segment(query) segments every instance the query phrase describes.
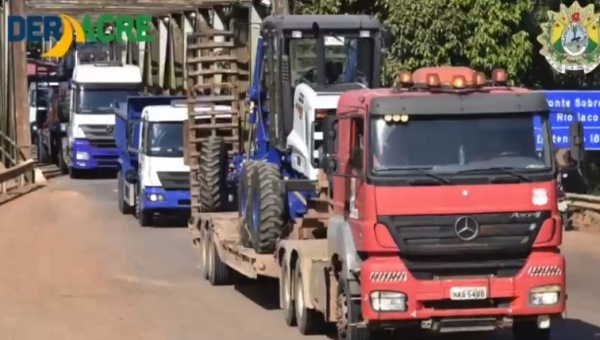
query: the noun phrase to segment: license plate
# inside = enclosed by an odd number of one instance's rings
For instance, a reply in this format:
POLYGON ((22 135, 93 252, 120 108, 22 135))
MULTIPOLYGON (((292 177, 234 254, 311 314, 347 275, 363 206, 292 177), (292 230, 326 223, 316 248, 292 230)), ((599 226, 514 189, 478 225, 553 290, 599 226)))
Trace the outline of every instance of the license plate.
POLYGON ((454 287, 450 289, 450 300, 481 300, 487 298, 487 289, 484 287, 454 287))

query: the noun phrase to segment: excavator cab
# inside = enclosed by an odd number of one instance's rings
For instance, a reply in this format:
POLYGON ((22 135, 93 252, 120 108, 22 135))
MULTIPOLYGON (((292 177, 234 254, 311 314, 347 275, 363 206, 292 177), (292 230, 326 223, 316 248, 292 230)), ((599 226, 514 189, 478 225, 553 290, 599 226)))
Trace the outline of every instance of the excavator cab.
POLYGON ((375 18, 364 15, 286 15, 267 17, 263 22, 257 62, 262 62, 255 75, 255 84, 260 83, 260 93, 256 93, 254 97, 259 97, 267 103, 260 108, 268 109, 269 125, 269 137, 271 145, 281 150, 286 150, 286 138, 293 128, 294 106, 294 94, 299 85, 306 84, 317 94, 338 95, 347 90, 362 88, 376 88, 380 86, 380 73, 382 57, 389 39, 389 35, 382 25, 375 18))

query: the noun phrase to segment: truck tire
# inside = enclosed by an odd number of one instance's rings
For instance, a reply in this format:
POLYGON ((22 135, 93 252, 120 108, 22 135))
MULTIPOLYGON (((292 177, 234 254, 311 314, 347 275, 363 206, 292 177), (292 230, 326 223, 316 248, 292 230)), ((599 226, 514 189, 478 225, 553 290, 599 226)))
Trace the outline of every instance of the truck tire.
POLYGON ((133 207, 128 204, 125 200, 125 182, 123 177, 122 172, 119 171, 117 175, 118 181, 118 202, 119 210, 122 214, 127 215, 132 213, 133 211, 133 207))
POLYGON ((299 330, 302 335, 313 335, 319 333, 323 328, 325 322, 322 314, 316 310, 308 308, 305 303, 304 291, 305 283, 303 280, 300 257, 298 258, 295 267, 294 283, 295 291, 294 297, 295 305, 295 316, 299 330))
POLYGON ((514 340, 551 340, 551 329, 539 329, 536 322, 531 321, 525 322, 519 322, 515 321, 513 325, 513 336, 514 340))
POLYGON ((242 164, 238 192, 238 213, 240 222, 239 227, 239 236, 240 244, 248 248, 252 247, 250 231, 251 233, 251 226, 252 212, 249 199, 252 187, 251 184, 253 174, 256 170, 259 164, 257 161, 246 161, 242 164))
POLYGON ((198 159, 199 171, 198 175, 200 202, 200 211, 205 212, 215 212, 220 210, 224 204, 226 193, 226 183, 228 160, 227 152, 222 138, 212 138, 202 144, 198 159))
POLYGON ((69 173, 69 169, 64 159, 64 155, 63 155, 62 151, 58 153, 58 166, 62 174, 65 175, 69 173))
POLYGON ((71 167, 69 168, 68 169, 69 177, 72 179, 78 179, 82 177, 82 173, 80 172, 81 171, 72 167, 71 167))
POLYGON ((214 286, 227 285, 233 282, 233 277, 231 269, 227 265, 221 261, 220 257, 215 245, 214 240, 214 233, 209 229, 207 238, 208 256, 207 263, 208 267, 207 270, 208 280, 210 284, 214 286))
POLYGON ((138 193, 137 197, 136 198, 136 204, 135 211, 136 217, 140 226, 143 227, 151 226, 153 221, 153 217, 152 213, 146 210, 142 209, 141 204, 141 193, 138 193))
POLYGON ((42 164, 47 164, 50 160, 50 156, 48 152, 48 149, 44 146, 43 141, 41 137, 39 132, 38 131, 37 138, 37 150, 38 162, 42 164))
POLYGON ((251 221, 252 243, 254 250, 260 254, 273 253, 276 248, 276 244, 281 234, 286 223, 286 219, 284 214, 285 194, 280 177, 279 169, 275 164, 260 162, 253 174, 251 183, 253 187, 249 196, 249 201, 252 211, 251 221))
POLYGON ((351 323, 357 323, 361 321, 360 299, 357 304, 351 299, 349 285, 345 278, 340 278, 338 282, 336 305, 336 318, 337 340, 367 340, 371 339, 369 329, 365 327, 350 326, 351 323))
POLYGON ((283 312, 285 321, 288 326, 296 326, 296 315, 294 297, 293 292, 295 291, 293 286, 294 278, 294 273, 290 269, 289 259, 287 257, 283 259, 281 267, 279 282, 280 302, 280 306, 283 312))

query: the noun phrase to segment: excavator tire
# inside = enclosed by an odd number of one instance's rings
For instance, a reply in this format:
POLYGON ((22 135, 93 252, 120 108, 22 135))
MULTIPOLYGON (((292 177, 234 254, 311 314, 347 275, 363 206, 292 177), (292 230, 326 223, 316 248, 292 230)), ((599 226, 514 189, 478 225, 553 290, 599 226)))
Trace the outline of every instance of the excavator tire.
POLYGON ((260 163, 252 160, 247 160, 242 164, 238 195, 238 202, 239 206, 238 209, 240 225, 239 226, 239 236, 240 244, 245 247, 252 248, 251 237, 252 239, 251 228, 252 211, 249 199, 252 187, 251 184, 253 174, 256 170, 260 163))
POLYGON ((250 219, 252 238, 252 244, 255 251, 260 254, 271 253, 275 251, 277 241, 281 234, 286 223, 285 210, 285 192, 278 167, 275 164, 259 162, 254 172, 251 181, 252 189, 248 196, 249 202, 252 208, 253 213, 250 219))
POLYGON ((200 212, 216 212, 220 210, 224 204, 226 193, 226 182, 228 157, 224 142, 221 138, 212 138, 202 144, 198 160, 199 168, 198 178, 200 191, 200 212))

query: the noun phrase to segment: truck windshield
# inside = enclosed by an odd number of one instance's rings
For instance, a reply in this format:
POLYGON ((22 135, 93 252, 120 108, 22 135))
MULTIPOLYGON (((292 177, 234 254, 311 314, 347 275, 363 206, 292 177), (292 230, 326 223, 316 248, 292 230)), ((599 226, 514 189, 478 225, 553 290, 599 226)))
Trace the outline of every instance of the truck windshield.
POLYGON ((90 113, 112 113, 115 100, 116 101, 125 103, 128 96, 136 96, 140 94, 140 90, 128 89, 83 89, 77 92, 76 91, 75 102, 76 112, 89 114, 90 113))
MULTIPOLYGON (((534 121, 547 121, 547 115, 517 114, 503 115, 436 116, 412 117, 405 123, 386 122, 382 117, 377 117, 371 121, 371 140, 373 151, 373 172, 381 172, 417 168, 440 172, 454 173, 482 169, 498 168, 528 170, 548 169, 552 167, 551 152, 546 152, 551 146, 547 133, 541 134, 535 139, 534 121)), ((541 127, 549 124, 540 124, 541 127)))
MULTIPOLYGON (((325 37, 325 51, 326 57, 325 66, 326 72, 325 76, 327 85, 359 82, 369 87, 372 82, 372 72, 374 53, 374 43, 372 38, 357 38, 350 35, 330 35, 325 37)), ((313 84, 317 82, 317 57, 316 53, 317 39, 312 38, 291 39, 289 43, 289 52, 291 64, 291 74, 292 84, 296 85, 302 83, 306 83, 313 84)))
POLYGON ((160 157, 183 157, 183 123, 179 122, 150 122, 148 126, 148 133, 145 153, 147 156, 160 157))

